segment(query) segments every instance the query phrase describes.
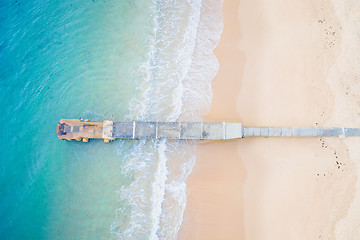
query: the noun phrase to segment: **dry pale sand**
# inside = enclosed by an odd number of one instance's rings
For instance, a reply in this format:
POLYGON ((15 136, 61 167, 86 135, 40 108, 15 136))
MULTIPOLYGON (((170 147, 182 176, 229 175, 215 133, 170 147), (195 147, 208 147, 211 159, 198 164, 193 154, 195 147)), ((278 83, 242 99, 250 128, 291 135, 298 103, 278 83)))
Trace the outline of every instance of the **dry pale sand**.
MULTIPOLYGON (((224 28, 220 43, 214 51, 220 63, 220 69, 213 83, 214 96, 209 114, 204 118, 208 121, 235 121, 250 126, 335 126, 360 127, 360 3, 351 1, 271 0, 225 0, 223 6, 224 28)), ((357 181, 360 158, 360 139, 314 138, 250 138, 227 142, 201 142, 197 148, 197 161, 188 181, 188 200, 183 222, 178 239, 359 239, 360 194, 355 190, 360 187, 357 181)))

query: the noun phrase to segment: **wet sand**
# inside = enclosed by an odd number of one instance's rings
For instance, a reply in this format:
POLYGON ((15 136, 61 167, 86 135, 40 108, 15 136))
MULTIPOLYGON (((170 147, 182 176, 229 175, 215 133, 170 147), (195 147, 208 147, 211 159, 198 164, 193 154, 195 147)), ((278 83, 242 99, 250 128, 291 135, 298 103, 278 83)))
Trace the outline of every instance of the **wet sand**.
MULTIPOLYGON (((325 1, 318 3, 308 0, 283 1, 244 0, 240 1, 223 1, 224 28, 219 45, 214 51, 220 63, 220 69, 212 84, 214 95, 210 112, 204 118, 208 121, 227 121, 240 122, 248 126, 317 126, 360 127, 360 75, 358 55, 360 55, 358 33, 360 4, 350 1, 342 4, 325 1)), ((336 239, 355 239, 359 232, 359 195, 356 191, 360 151, 355 147, 360 145, 359 139, 317 138, 250 138, 234 141, 201 142, 197 147, 197 162, 188 180, 187 205, 178 239, 336 239)))

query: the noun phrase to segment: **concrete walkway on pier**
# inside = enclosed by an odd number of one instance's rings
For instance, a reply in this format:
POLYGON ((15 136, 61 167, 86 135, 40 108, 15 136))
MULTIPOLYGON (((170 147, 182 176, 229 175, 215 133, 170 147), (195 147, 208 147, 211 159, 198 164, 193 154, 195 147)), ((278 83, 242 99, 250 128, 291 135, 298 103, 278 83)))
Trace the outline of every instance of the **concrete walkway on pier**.
POLYGON ((190 139, 207 140, 216 140, 239 139, 245 137, 349 137, 360 136, 360 128, 336 128, 304 127, 276 128, 268 127, 243 127, 241 123, 211 122, 140 122, 136 121, 128 122, 116 122, 107 120, 103 122, 85 122, 75 119, 63 119, 59 121, 57 128, 57 134, 60 139, 69 140, 74 140, 87 142, 91 138, 102 138, 106 142, 117 139, 166 139, 185 140, 190 139))

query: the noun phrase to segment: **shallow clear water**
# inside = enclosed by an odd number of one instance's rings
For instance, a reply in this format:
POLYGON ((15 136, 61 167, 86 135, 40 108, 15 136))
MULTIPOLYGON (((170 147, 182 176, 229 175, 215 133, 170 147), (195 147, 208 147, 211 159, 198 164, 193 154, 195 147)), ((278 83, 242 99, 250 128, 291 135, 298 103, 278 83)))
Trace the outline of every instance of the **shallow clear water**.
POLYGON ((125 120, 139 119, 146 120, 197 120, 208 110, 211 99, 210 83, 219 66, 211 51, 219 40, 222 24, 219 3, 207 1, 206 5, 201 1, 163 1, 131 0, 127 1, 95 0, 66 1, 42 0, 30 2, 18 0, 0 2, 0 121, 1 125, 0 156, 0 239, 174 239, 182 221, 182 216, 186 203, 184 182, 195 161, 193 143, 157 141, 118 141, 108 144, 96 140, 86 144, 61 141, 56 137, 55 128, 60 118, 87 118, 93 121, 102 121, 106 119, 125 120))

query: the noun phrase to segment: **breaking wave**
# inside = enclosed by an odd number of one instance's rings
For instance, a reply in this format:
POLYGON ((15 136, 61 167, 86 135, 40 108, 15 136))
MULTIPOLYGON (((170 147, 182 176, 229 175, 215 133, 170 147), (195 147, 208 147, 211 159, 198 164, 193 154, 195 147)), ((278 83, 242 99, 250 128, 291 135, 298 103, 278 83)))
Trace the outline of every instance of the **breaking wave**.
MULTIPOLYGON (((211 82, 218 71, 219 65, 213 51, 219 41, 222 30, 222 1, 211 0, 207 1, 196 0, 182 1, 172 1, 153 1, 153 7, 149 10, 150 18, 149 28, 148 51, 140 66, 132 73, 137 79, 137 93, 130 102, 128 120, 157 121, 199 121, 209 110, 212 97, 211 82)), ((172 141, 171 140, 134 141, 124 157, 123 174, 132 179, 129 183, 117 191, 117 199, 122 206, 116 210, 116 217, 110 228, 112 239, 175 239, 180 228, 186 204, 186 179, 190 173, 195 163, 195 141, 172 141)))

